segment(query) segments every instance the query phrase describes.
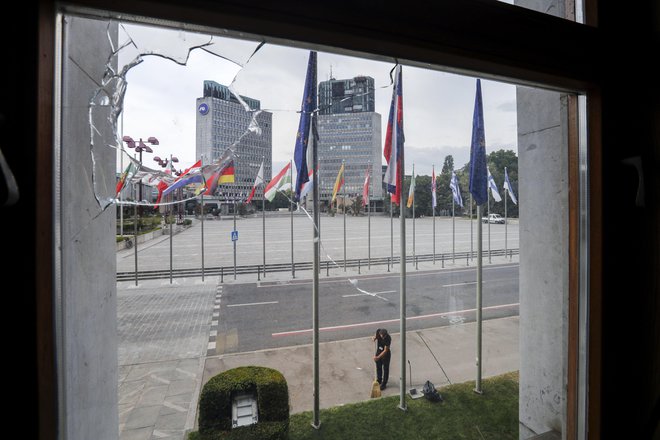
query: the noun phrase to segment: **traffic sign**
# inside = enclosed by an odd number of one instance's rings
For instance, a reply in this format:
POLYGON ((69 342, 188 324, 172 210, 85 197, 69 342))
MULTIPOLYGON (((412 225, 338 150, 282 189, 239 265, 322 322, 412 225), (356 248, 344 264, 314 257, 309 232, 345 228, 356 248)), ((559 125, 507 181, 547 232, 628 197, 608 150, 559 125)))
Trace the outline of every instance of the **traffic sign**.
POLYGON ((238 239, 238 231, 234 230, 235 231, 231 231, 231 240, 233 241, 237 241, 238 239))

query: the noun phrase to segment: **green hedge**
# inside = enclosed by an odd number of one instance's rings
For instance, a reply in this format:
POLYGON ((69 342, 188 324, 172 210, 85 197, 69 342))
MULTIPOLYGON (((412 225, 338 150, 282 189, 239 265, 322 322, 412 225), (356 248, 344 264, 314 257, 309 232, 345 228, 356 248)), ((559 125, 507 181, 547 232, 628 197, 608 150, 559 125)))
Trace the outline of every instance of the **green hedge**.
POLYGON ((247 366, 229 370, 215 376, 204 385, 199 400, 199 440, 224 439, 260 440, 275 439, 284 439, 288 438, 289 416, 289 403, 288 388, 285 378, 279 371, 265 367, 247 366), (232 397, 239 392, 253 392, 257 394, 258 417, 258 424, 232 429, 232 397))

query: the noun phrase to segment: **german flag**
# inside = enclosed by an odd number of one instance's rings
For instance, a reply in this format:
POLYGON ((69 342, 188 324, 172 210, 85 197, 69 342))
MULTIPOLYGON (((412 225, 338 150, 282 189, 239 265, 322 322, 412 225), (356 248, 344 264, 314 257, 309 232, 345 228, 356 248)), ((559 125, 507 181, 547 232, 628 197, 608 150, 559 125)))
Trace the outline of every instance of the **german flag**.
POLYGON ((234 163, 232 160, 222 171, 219 178, 218 179, 218 184, 229 183, 234 183, 235 181, 235 174, 234 163))

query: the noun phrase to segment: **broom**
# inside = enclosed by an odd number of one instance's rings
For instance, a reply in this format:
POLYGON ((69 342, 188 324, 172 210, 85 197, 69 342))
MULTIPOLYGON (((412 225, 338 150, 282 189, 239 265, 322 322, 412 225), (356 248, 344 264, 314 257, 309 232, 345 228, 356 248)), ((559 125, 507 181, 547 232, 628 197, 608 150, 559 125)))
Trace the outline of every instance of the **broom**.
POLYGON ((381 392, 380 385, 377 380, 374 380, 372 385, 371 398, 374 398, 381 397, 381 392))

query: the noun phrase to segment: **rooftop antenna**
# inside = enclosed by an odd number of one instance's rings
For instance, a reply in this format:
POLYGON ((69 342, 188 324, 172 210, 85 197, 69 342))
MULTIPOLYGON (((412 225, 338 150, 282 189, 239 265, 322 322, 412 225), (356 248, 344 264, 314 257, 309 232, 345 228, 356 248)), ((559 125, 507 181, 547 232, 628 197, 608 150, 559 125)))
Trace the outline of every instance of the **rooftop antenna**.
POLYGON ((332 70, 332 66, 330 63, 330 75, 329 73, 330 78, 328 79, 332 80, 334 79, 333 77, 332 70))

